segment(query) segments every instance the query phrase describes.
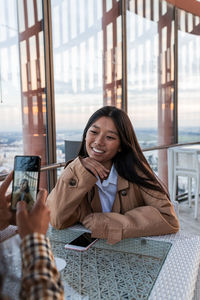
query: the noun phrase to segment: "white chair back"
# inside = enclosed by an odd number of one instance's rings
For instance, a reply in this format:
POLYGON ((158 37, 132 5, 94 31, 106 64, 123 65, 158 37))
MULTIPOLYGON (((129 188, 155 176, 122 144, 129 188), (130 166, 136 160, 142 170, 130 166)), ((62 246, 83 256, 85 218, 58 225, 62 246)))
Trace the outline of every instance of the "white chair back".
POLYGON ((199 191, 199 180, 200 164, 198 158, 198 151, 196 150, 190 149, 186 149, 175 148, 173 151, 174 173, 173 178, 173 182, 172 201, 176 201, 177 185, 177 180, 179 176, 188 178, 187 179, 188 195, 189 204, 191 208, 192 194, 192 180, 196 182, 195 183, 194 188, 195 186, 194 195, 194 200, 195 206, 194 217, 197 218, 198 211, 199 191))
POLYGON ((199 166, 197 150, 186 150, 174 149, 174 167, 176 172, 186 172, 188 175, 188 172, 194 173, 198 172, 199 166))

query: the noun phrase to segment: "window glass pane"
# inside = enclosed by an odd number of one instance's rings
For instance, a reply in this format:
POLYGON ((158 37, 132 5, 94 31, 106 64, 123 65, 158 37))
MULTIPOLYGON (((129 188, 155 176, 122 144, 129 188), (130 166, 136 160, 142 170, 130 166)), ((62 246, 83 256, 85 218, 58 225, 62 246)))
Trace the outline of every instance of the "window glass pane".
POLYGON ((1 17, 0 28, 0 96, 0 174, 7 172, 13 168, 13 159, 14 155, 23 153, 22 134, 22 124, 21 101, 20 85, 19 62, 18 32, 18 30, 16 10, 17 12, 16 1, 4 1, 0 1, 0 13, 1 17), (13 15, 15 11, 15 16, 13 15))
POLYGON ((37 74, 36 63, 37 59, 36 50, 36 38, 35 36, 31 36, 29 39, 30 56, 30 65, 31 81, 31 89, 33 90, 37 89, 37 74))
POLYGON ((20 44, 20 50, 21 64, 21 68, 22 84, 22 91, 24 91, 24 92, 28 90, 27 72, 27 52, 26 41, 21 41, 20 44))
POLYGON ((41 0, 37 0, 37 14, 38 16, 37 21, 39 21, 43 18, 43 14, 42 16, 43 13, 42 10, 42 1, 41 0))
MULTIPOLYGON (((25 26, 24 11, 24 2, 23 0, 19 0, 17 1, 18 7, 18 20, 19 32, 21 32, 25 30, 25 26)), ((1 2, 3 2, 2 0, 1 2)))
MULTIPOLYGON (((148 148, 160 145, 165 145, 173 143, 174 137, 173 125, 174 113, 174 42, 174 35, 172 31, 174 20, 173 6, 164 1, 154 0, 156 1, 127 1, 128 5, 127 16, 127 77, 128 113, 131 119, 136 132, 137 137, 142 148, 148 148)), ((162 162, 167 160, 167 151, 159 152, 157 155, 155 152, 154 156, 158 155, 157 161, 158 163, 157 169, 160 177, 165 176, 166 168, 162 162)))
POLYGON ((39 59, 40 73, 40 77, 41 87, 44 88, 45 86, 45 70, 44 53, 44 46, 43 31, 40 31, 38 36, 39 42, 39 57, 38 61, 39 59))
POLYGON ((28 22, 28 27, 30 27, 34 25, 35 24, 34 15, 34 7, 33 0, 29 0, 25 2, 27 3, 28 22))
POLYGON ((94 23, 94 0, 88 0, 88 15, 87 13, 88 21, 88 27, 91 27, 94 23))
MULTIPOLYGON (((2 34, 0 40, 0 118, 1 122, 0 131, 0 174, 7 172, 14 168, 14 155, 39 155, 42 159, 42 165, 47 165, 46 144, 46 106, 45 83, 44 56, 43 25, 43 19, 35 25, 34 17, 40 10, 40 19, 41 17, 42 0, 34 1, 26 1, 27 6, 24 6, 24 1, 6 0, 0 1, 0 13, 4 11, 4 23, 0 23, 0 30, 2 34), (23 20, 28 20, 27 25, 23 20), (28 26, 32 26, 31 32, 28 26), (19 18, 19 25, 18 23, 17 14, 19 18)), ((47 187, 46 173, 42 172, 41 177, 41 186, 47 187)))
POLYGON ((61 2, 53 0, 51 1, 53 34, 53 50, 54 72, 55 98, 56 128, 57 150, 57 161, 61 162, 65 161, 65 140, 80 140, 87 121, 94 111, 104 105, 111 104, 121 106, 121 85, 122 75, 121 70, 122 66, 121 59, 121 20, 120 16, 119 3, 112 6, 110 2, 91 0, 65 0, 61 2), (106 12, 109 7, 109 18, 106 12), (120 96, 118 101, 117 94, 120 96))
POLYGON ((0 14, 1 25, 0 28, 0 41, 2 41, 6 40, 7 36, 6 32, 7 30, 7 25, 9 24, 6 24, 6 8, 5 1, 3 2, 2 0, 0 4, 1 5, 0 14))
POLYGON ((198 84, 200 81, 200 22, 199 18, 191 14, 185 12, 181 10, 178 10, 178 126, 178 140, 180 143, 187 142, 200 141, 200 84, 198 84))

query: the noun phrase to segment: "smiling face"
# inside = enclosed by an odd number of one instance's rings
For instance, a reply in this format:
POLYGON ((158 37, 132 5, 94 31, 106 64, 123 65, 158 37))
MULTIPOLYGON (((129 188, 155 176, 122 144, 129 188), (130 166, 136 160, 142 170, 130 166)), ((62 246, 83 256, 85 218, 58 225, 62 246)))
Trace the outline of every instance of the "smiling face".
POLYGON ((111 118, 107 117, 101 117, 92 124, 89 128, 87 132, 85 142, 86 140, 86 149, 89 157, 90 157, 101 163, 106 167, 110 169, 112 165, 112 161, 113 157, 117 154, 118 151, 120 151, 120 139, 116 128, 114 123, 111 118))
POLYGON ((21 191, 25 191, 27 189, 28 183, 26 180, 22 180, 20 184, 20 189, 21 191))

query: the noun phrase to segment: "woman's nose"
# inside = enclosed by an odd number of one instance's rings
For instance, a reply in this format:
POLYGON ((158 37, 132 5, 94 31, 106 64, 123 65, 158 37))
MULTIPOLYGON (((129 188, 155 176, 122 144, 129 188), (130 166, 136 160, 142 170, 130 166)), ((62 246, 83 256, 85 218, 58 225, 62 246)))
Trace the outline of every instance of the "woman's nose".
POLYGON ((95 140, 95 143, 98 145, 103 145, 104 143, 104 137, 102 136, 97 136, 95 140))

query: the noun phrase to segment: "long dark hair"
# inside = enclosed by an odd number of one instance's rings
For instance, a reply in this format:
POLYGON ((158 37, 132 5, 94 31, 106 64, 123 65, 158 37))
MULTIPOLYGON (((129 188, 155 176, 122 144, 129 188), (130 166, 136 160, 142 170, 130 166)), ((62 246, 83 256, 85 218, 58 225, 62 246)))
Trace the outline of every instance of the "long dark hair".
POLYGON ((136 137, 132 124, 128 116, 124 111, 113 106, 104 106, 95 112, 89 119, 86 125, 83 133, 82 140, 80 148, 78 155, 82 157, 87 157, 88 155, 86 149, 85 140, 88 129, 90 128, 95 121, 102 117, 107 117, 111 118, 115 125, 119 134, 121 151, 117 153, 113 159, 113 162, 118 173, 122 177, 131 182, 135 183, 140 186, 166 193, 167 195, 167 192, 161 184, 156 176, 152 170, 150 166, 142 152, 142 151, 136 137))
POLYGON ((30 190, 29 185, 29 181, 28 180, 24 178, 24 179, 21 180, 20 185, 24 183, 25 181, 26 183, 26 190, 25 188, 24 192, 29 193, 30 190))

